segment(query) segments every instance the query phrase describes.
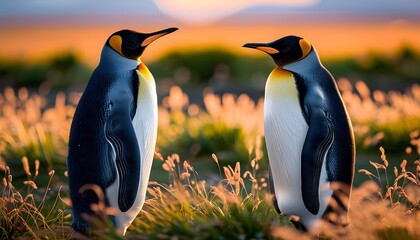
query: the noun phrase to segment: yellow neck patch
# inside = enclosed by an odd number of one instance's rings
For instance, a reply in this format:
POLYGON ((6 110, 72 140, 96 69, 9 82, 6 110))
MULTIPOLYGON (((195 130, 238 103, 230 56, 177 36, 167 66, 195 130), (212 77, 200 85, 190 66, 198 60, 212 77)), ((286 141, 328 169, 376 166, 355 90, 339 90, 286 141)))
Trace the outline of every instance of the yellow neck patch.
POLYGON ((122 46, 122 40, 121 36, 117 35, 113 35, 109 40, 109 43, 112 48, 116 51, 122 55, 123 55, 122 52, 121 48, 122 46))
POLYGON ((144 63, 140 63, 137 68, 137 69, 143 77, 147 80, 153 80, 153 77, 151 73, 147 67, 144 63))
POLYGON ((310 53, 311 49, 311 44, 308 40, 304 39, 301 39, 299 42, 302 52, 302 56, 299 60, 304 58, 310 53))
POLYGON ((272 71, 270 75, 266 84, 266 97, 275 98, 288 98, 293 97, 293 100, 297 95, 297 91, 295 83, 293 77, 292 73, 282 69, 281 67, 278 67, 272 71))
POLYGON ((280 67, 278 67, 274 69, 271 73, 269 77, 271 79, 288 79, 291 75, 291 73, 285 70, 280 67))

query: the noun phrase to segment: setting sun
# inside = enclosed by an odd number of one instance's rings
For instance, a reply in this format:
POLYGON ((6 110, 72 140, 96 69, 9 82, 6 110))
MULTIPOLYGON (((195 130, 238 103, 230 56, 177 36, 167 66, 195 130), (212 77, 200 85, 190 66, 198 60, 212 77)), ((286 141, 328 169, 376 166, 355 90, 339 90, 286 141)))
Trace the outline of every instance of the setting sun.
POLYGON ((239 12, 242 10, 252 7, 259 6, 276 6, 276 5, 297 7, 298 6, 306 6, 316 4, 319 0, 298 0, 294 1, 290 0, 265 0, 261 1, 257 0, 234 0, 230 1, 216 0, 206 0, 202 1, 186 0, 177 1, 165 0, 155 0, 155 2, 159 8, 161 10, 165 13, 180 20, 193 24, 208 23, 239 12))

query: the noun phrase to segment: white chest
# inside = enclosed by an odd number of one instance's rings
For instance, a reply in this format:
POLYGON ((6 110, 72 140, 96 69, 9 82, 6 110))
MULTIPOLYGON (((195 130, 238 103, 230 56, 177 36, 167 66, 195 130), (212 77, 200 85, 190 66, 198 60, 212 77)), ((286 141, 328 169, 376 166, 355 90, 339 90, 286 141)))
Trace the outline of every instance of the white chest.
POLYGON ((288 74, 276 75, 274 71, 267 80, 264 108, 264 123, 266 142, 271 171, 275 189, 276 196, 280 210, 286 214, 296 214, 295 210, 301 209, 303 204, 301 194, 301 154, 308 128, 308 126, 303 116, 299 102, 298 95, 292 75, 288 74))
POLYGON ((140 188, 141 192, 146 191, 148 181, 150 173, 151 166, 153 159, 155 148, 157 132, 158 112, 156 86, 153 77, 148 70, 143 69, 138 71, 139 79, 139 89, 136 114, 133 119, 133 125, 137 138, 139 146, 141 158, 140 188))
MULTIPOLYGON (((267 82, 266 89, 264 111, 264 122, 266 142, 277 204, 282 213, 290 215, 298 215, 306 226, 311 227, 321 218, 327 206, 326 201, 331 195, 331 190, 328 189, 328 185, 320 185, 319 189, 321 206, 318 215, 312 215, 306 208, 303 202, 301 190, 303 188, 301 178, 301 172, 302 166, 301 161, 302 151, 309 127, 304 118, 299 101, 298 95, 294 80, 291 74, 276 74, 276 69, 270 76, 267 82)), ((327 181, 326 168, 326 162, 324 158, 321 174, 321 183, 327 181)))
POLYGON ((271 76, 269 78, 266 85, 266 89, 264 109, 264 117, 265 135, 267 139, 269 152, 276 153, 275 161, 289 162, 296 164, 296 162, 300 162, 300 155, 308 128, 308 126, 303 116, 299 101, 298 95, 292 75, 271 76))

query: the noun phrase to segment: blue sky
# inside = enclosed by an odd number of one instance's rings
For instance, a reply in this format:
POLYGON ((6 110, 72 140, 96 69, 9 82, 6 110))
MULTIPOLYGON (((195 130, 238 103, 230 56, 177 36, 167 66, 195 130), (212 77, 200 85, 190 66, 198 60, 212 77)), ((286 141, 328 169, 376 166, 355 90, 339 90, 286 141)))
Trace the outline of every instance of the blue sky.
POLYGON ((133 15, 142 15, 146 14, 158 16, 168 16, 183 21, 205 21, 208 19, 220 19, 224 17, 234 15, 260 13, 284 13, 295 12, 312 14, 335 13, 343 13, 353 15, 363 14, 382 15, 390 15, 402 18, 406 16, 415 16, 420 14, 420 0, 346 0, 243 0, 232 0, 228 1, 224 0, 150 0, 146 1, 142 0, 127 0, 121 1, 105 0, 3 0, 0 3, 0 17, 36 16, 79 15, 122 15, 126 14, 133 15), (186 8, 198 2, 203 5, 192 10, 186 8), (217 4, 222 6, 228 2, 234 2, 233 6, 223 7, 217 6, 217 4), (212 13, 211 6, 215 4, 215 9, 212 13), (176 7, 169 5, 175 3, 176 7))

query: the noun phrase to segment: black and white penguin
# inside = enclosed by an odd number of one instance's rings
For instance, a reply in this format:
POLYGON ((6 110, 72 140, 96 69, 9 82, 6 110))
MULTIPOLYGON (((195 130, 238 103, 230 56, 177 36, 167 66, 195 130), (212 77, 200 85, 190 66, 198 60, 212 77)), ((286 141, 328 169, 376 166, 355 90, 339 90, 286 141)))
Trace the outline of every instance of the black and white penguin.
POLYGON ((355 148, 354 137, 351 122, 333 76, 329 72, 321 63, 316 50, 308 40, 295 36, 287 36, 270 43, 246 43, 244 47, 258 49, 270 55, 273 59, 277 66, 270 74, 266 83, 265 92, 264 121, 266 144, 269 157, 271 189, 274 195, 274 204, 279 213, 298 216, 301 220, 293 223, 302 230, 311 230, 322 226, 326 222, 336 225, 344 226, 348 224, 348 202, 354 175, 355 159, 355 148))
POLYGON ((86 234, 89 228, 89 223, 83 218, 84 214, 92 215, 91 204, 98 203, 98 196, 91 190, 80 191, 83 186, 95 185, 100 187, 103 193, 106 206, 115 210, 116 214, 110 217, 119 233, 124 234, 131 223, 140 211, 145 201, 145 197, 155 149, 157 130, 157 97, 155 81, 145 64, 141 62, 140 57, 147 46, 158 38, 177 30, 177 28, 169 28, 164 30, 151 33, 141 33, 129 30, 121 30, 111 35, 107 40, 103 48, 99 64, 94 71, 80 100, 75 112, 71 127, 68 148, 67 168, 73 215, 72 227, 77 231, 86 234))

